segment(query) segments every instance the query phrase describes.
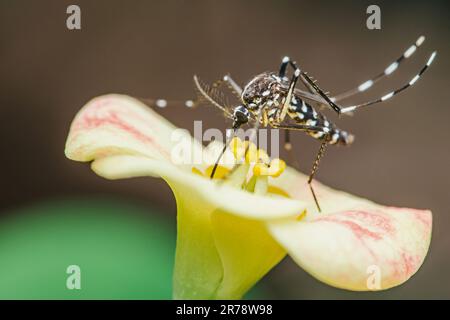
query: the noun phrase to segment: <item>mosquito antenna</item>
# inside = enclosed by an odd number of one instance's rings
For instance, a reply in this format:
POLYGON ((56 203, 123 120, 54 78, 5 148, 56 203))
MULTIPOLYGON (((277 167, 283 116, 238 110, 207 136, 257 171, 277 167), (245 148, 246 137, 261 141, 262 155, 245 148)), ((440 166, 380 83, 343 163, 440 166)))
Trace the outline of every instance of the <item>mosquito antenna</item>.
POLYGON ((226 105, 227 105, 225 96, 219 91, 215 89, 210 87, 202 82, 195 74, 193 78, 194 79, 194 83, 199 94, 201 98, 202 98, 216 107, 223 111, 227 117, 232 118, 232 114, 227 110, 226 105))
POLYGON ((184 106, 188 108, 193 108, 198 106, 201 102, 205 102, 210 103, 216 107, 223 111, 228 118, 232 118, 232 113, 228 109, 229 104, 227 98, 222 91, 218 90, 216 84, 210 86, 201 81, 197 76, 194 76, 195 87, 197 94, 197 98, 190 100, 177 100, 155 99, 137 97, 137 99, 151 107, 165 108, 168 106, 184 106))

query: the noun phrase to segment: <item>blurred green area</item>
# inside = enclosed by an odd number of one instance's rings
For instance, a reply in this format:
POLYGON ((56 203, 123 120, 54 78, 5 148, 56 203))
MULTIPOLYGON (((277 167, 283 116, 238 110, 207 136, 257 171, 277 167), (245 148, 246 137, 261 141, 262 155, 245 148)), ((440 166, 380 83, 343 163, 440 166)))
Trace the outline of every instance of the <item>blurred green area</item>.
POLYGON ((176 237, 175 228, 164 221, 155 209, 150 209, 111 200, 73 200, 42 204, 8 213, 7 218, 0 220, 0 299, 171 299, 172 271, 176 237), (81 270, 81 289, 67 290, 66 281, 69 276, 66 271, 69 265, 78 265, 81 270))
MULTIPOLYGON (((48 202, 8 212, 0 220, 0 299, 172 299, 172 276, 176 239, 175 220, 172 224, 156 209, 111 199, 93 200, 84 199, 48 202), (67 268, 72 265, 80 266, 81 289, 68 289, 66 283, 71 274, 67 272, 67 268)), ((263 298, 261 287, 248 293, 248 298, 263 298)))

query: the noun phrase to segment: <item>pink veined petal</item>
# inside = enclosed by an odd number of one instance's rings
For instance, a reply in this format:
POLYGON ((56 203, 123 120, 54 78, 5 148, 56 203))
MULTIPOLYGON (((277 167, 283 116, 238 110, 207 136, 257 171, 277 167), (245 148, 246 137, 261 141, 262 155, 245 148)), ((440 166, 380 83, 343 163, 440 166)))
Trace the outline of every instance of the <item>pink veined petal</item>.
POLYGON ((309 203, 306 216, 300 221, 288 219, 268 224, 270 232, 288 252, 295 261, 308 272, 325 283, 341 288, 352 290, 377 290, 390 288, 406 281, 418 270, 425 258, 430 244, 432 228, 432 216, 430 211, 413 209, 389 207, 376 204, 366 199, 333 189, 315 181, 314 185, 322 210, 321 214, 317 210, 307 184, 307 176, 289 168, 286 173, 271 183, 282 186, 292 197, 309 203))
POLYGON ((288 167, 283 174, 279 178, 270 180, 270 184, 280 187, 288 193, 291 197, 308 203, 307 210, 306 220, 310 220, 321 216, 335 212, 347 210, 356 206, 368 206, 374 203, 372 201, 338 190, 336 190, 323 184, 316 180, 313 181, 314 190, 319 201, 322 211, 319 213, 313 197, 307 182, 308 176, 293 169, 288 167))
POLYGON ((431 211, 380 206, 373 204, 369 205, 365 204, 354 207, 350 209, 322 215, 316 215, 310 221, 285 221, 274 223, 269 223, 269 229, 271 233, 288 252, 297 263, 313 276, 326 283, 339 288, 362 291, 386 289, 401 284, 407 280, 419 269, 427 253, 431 237, 432 218, 431 211))
MULTIPOLYGON (((111 155, 123 154, 142 155, 153 159, 169 161, 173 159, 173 147, 178 141, 174 140, 173 132, 177 128, 165 119, 149 109, 146 105, 131 97, 117 94, 111 94, 93 98, 79 112, 72 123, 66 145, 66 154, 68 158, 78 161, 89 161, 111 155)), ((186 138, 190 140, 193 149, 202 147, 186 133, 186 138)))

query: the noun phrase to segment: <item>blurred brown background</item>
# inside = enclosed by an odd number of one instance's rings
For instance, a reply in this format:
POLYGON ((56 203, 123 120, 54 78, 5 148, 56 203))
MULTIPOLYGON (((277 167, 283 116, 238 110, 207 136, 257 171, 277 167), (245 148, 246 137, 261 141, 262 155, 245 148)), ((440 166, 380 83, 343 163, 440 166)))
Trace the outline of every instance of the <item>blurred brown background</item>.
MULTIPOLYGON (((353 117, 331 118, 357 136, 351 148, 331 148, 321 165, 317 178, 327 184, 385 204, 432 209, 434 222, 431 250, 423 266, 413 279, 399 287, 380 293, 354 293, 335 289, 319 283, 287 259, 273 270, 263 282, 271 298, 450 298, 450 216, 448 211, 450 182, 449 159, 450 118, 449 61, 449 4, 445 1, 203 1, 80 1, 44 1, 0 0, 0 125, 1 153, 0 212, 48 199, 71 197, 98 197, 107 195, 160 206, 175 225, 175 204, 170 190, 163 181, 144 179, 111 182, 98 177, 85 165, 66 160, 63 153, 65 140, 71 120, 82 105, 94 96, 112 92, 124 93, 140 97, 164 97, 172 99, 184 99, 193 96, 192 74, 199 74, 205 80, 212 81, 228 72, 243 83, 261 71, 277 69, 281 58, 289 54, 306 70, 318 79, 321 86, 334 93, 353 87, 382 70, 422 34, 428 37, 423 46, 395 75, 353 101, 363 101, 369 97, 377 97, 412 77, 435 49, 439 52, 435 63, 414 88, 382 105, 360 111, 353 117), (82 14, 82 31, 69 31, 66 27, 66 9, 69 4, 79 4, 82 14), (376 3, 382 8, 382 30, 366 29, 366 6, 376 3)), ((192 129, 192 119, 204 119, 209 127, 225 128, 224 120, 210 107, 192 111, 182 108, 163 110, 164 115, 179 126, 192 129)), ((293 137, 301 171, 308 171, 318 146, 313 139, 299 134, 293 137)))

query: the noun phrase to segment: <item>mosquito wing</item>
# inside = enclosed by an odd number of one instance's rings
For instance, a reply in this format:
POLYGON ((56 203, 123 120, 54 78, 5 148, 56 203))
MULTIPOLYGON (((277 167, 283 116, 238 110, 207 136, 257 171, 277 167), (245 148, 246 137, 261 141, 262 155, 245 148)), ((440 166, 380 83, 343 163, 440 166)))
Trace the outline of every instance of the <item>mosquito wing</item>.
POLYGON ((298 96, 303 99, 309 100, 309 101, 317 103, 323 105, 328 103, 320 96, 320 95, 306 91, 299 89, 295 88, 297 89, 294 89, 294 94, 298 96))

